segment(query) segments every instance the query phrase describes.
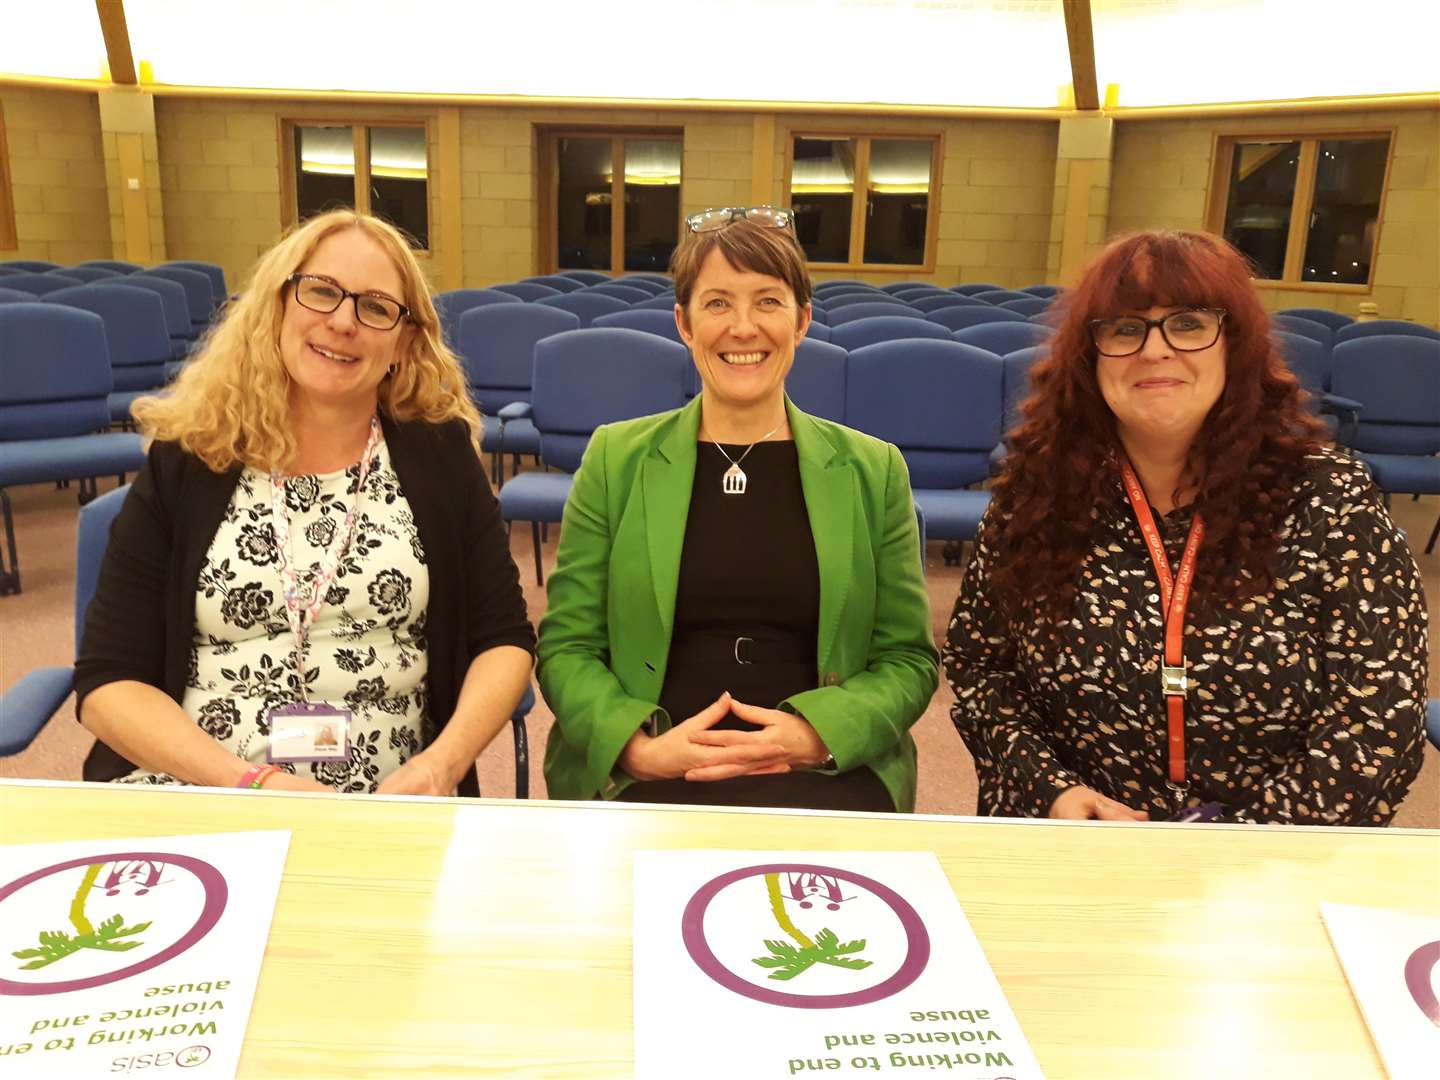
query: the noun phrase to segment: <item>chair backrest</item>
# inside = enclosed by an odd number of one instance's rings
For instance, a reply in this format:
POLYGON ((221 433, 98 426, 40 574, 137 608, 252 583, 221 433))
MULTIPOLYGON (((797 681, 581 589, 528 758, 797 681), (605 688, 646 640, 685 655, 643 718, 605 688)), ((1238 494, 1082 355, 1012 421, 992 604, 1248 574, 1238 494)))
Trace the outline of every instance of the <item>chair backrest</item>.
POLYGON ((61 271, 52 272, 87 283, 123 276, 117 271, 93 266, 75 266, 65 268, 61 271))
POLYGON ((1033 364, 1048 352, 1048 346, 1040 345, 1017 350, 1002 357, 1002 396, 1003 408, 1002 433, 1010 431, 1020 420, 1019 408, 1029 391, 1028 375, 1033 364))
POLYGON ((621 282, 648 282, 660 286, 662 290, 674 290, 674 279, 668 274, 657 272, 628 273, 624 278, 616 279, 621 282))
POLYGON ((36 302, 38 298, 35 294, 7 288, 0 286, 0 304, 24 302, 29 303, 36 302))
POLYGON ((641 310, 658 310, 671 311, 676 303, 674 292, 662 292, 646 300, 638 302, 632 305, 632 309, 641 310))
POLYGON ((1279 352, 1306 390, 1318 395, 1330 390, 1332 361, 1330 347, 1308 336, 1277 329, 1273 334, 1279 352))
POLYGON ((539 275, 523 278, 520 283, 539 284, 556 290, 563 293, 579 290, 586 287, 585 283, 572 277, 558 274, 539 275))
POLYGON ((1323 324, 1334 331, 1355 321, 1351 316, 1326 309, 1308 308, 1301 308, 1282 309, 1278 314, 1299 316, 1323 324))
POLYGON ((924 320, 926 315, 901 301, 891 298, 888 302, 856 303, 837 309, 831 308, 827 316, 829 325, 834 329, 846 323, 862 319, 880 316, 924 320))
POLYGON ((28 271, 5 275, 5 288, 28 293, 35 297, 43 296, 55 291, 83 284, 81 279, 57 273, 28 271))
POLYGON ((571 473, 577 468, 593 431, 600 425, 675 409, 684 404, 686 372, 692 368, 686 348, 656 335, 623 328, 612 327, 583 329, 546 338, 535 345, 532 419, 540 433, 541 459, 547 464, 571 473))
POLYGON ((567 277, 581 282, 585 285, 601 284, 613 280, 609 275, 596 270, 575 269, 577 270, 562 270, 557 272, 559 276, 567 277))
POLYGON ((614 280, 613 284, 625 287, 641 289, 651 296, 668 291, 673 291, 673 282, 667 279, 661 278, 657 280, 656 276, 645 274, 636 275, 630 274, 614 280))
POLYGON ((966 283, 953 286, 952 291, 965 296, 972 296, 983 292, 1006 291, 1005 287, 991 283, 966 283))
POLYGON ((632 329, 654 334, 683 345, 673 312, 653 309, 628 308, 599 316, 593 319, 589 325, 600 327, 619 327, 632 329))
POLYGON ((43 260, 30 260, 20 259, 0 262, 0 268, 4 268, 24 272, 45 272, 62 268, 59 264, 43 260))
POLYGON ((997 305, 1007 310, 1015 311, 1028 317, 1032 317, 1046 313, 1050 307, 1050 303, 1048 299, 1037 297, 1033 297, 1029 299, 1020 299, 1004 301, 997 305))
POLYGON ((121 260, 105 260, 88 260, 77 265, 81 267, 95 267, 113 270, 124 275, 142 271, 144 267, 140 264, 121 260))
POLYGON ((827 311, 823 304, 812 298, 811 307, 812 322, 821 323, 829 326, 829 316, 827 311))
POLYGON ((164 267, 175 267, 197 271, 205 275, 210 282, 214 305, 217 309, 228 300, 229 291, 223 268, 219 265, 211 262, 194 260, 172 260, 160 265, 164 267))
POLYGON ((909 281, 898 281, 884 284, 879 287, 885 293, 895 295, 902 295, 908 290, 915 290, 933 288, 939 288, 928 283, 909 281))
POLYGON ((863 318, 843 323, 830 330, 830 342, 847 350, 852 350, 883 341, 917 338, 948 339, 951 333, 944 327, 923 318, 887 316, 863 318))
POLYGON ((1335 333, 1335 342, 1339 343, 1361 337, 1390 335, 1422 337, 1440 341, 1440 331, 1423 325, 1399 320, 1373 320, 1366 322, 1356 322, 1339 328, 1335 333))
POLYGON ((107 398, 114 388, 103 319, 94 313, 57 304, 37 303, 0 305, 0 442, 91 434, 108 425, 110 417, 107 398))
POLYGON ((1063 291, 1062 287, 1049 284, 1038 284, 1023 287, 1018 291, 1042 298, 1052 298, 1058 295, 1063 291))
POLYGON ((905 300, 877 290, 838 292, 828 294, 822 299, 826 310, 832 314, 846 307, 858 304, 890 304, 896 306, 908 306, 905 300))
POLYGON ((487 304, 516 303, 516 298, 510 294, 487 288, 465 288, 436 293, 433 299, 445 342, 453 349, 457 348, 459 319, 466 312, 475 307, 487 304))
POLYGON ((1028 319, 1019 313, 991 305, 977 304, 945 306, 925 313, 925 317, 944 326, 953 331, 984 324, 1008 322, 1019 323, 1028 323, 1028 319))
POLYGON ((1364 405, 1350 445, 1367 452, 1427 455, 1440 453, 1440 340, 1409 335, 1363 337, 1337 343, 1331 354, 1332 366, 1331 388, 1335 394, 1360 401, 1364 405))
POLYGON ((829 343, 813 340, 807 336, 796 348, 793 364, 786 378, 786 392, 797 406, 805 412, 839 423, 844 423, 846 414, 846 369, 848 358, 844 349, 829 343))
POLYGON ((535 348, 538 342, 553 335, 581 328, 578 315, 551 307, 515 301, 504 305, 482 305, 465 312, 459 319, 457 352, 464 368, 473 396, 484 413, 491 415, 507 404, 531 400, 535 348))
POLYGON ((548 297, 563 295, 560 290, 549 286, 526 282, 513 283, 494 286, 495 290, 508 294, 524 302, 532 302, 548 297))
POLYGON ((548 306, 572 313, 578 317, 582 327, 589 326, 597 317, 631 309, 629 303, 625 300, 590 289, 585 289, 580 291, 552 296, 536 301, 538 305, 548 306))
POLYGON ((981 301, 966 297, 949 290, 942 290, 934 294, 928 294, 906 298, 907 302, 916 310, 927 313, 949 307, 969 306, 983 308, 994 307, 981 301))
POLYGON ((1335 338, 1335 332, 1323 324, 1300 316, 1276 315, 1272 317, 1273 325, 1280 331, 1308 337, 1324 345, 1327 349, 1333 346, 1335 338))
POLYGON ((149 390, 162 386, 165 380, 165 365, 173 357, 162 302, 158 295, 104 282, 61 290, 45 298, 46 303, 61 304, 95 313, 104 320, 115 391, 149 390))
POLYGON ((945 297, 952 300, 958 295, 949 290, 929 283, 910 283, 891 292, 895 296, 913 304, 918 299, 929 297, 945 297))
POLYGON ((1004 301, 1013 300, 1034 299, 1027 294, 1007 289, 998 289, 970 294, 977 299, 993 304, 998 305, 1004 301))
POLYGON ((840 292, 862 290, 882 291, 877 287, 870 283, 849 279, 833 279, 819 282, 815 284, 814 289, 815 293, 840 292))
POLYGON ((83 636, 86 613, 95 593, 112 526, 129 493, 131 484, 124 484, 99 496, 80 508, 78 517, 76 551, 75 604, 74 608, 76 653, 78 656, 83 636))
POLYGON ((1047 342, 1052 335, 1051 329, 1045 325, 1027 321, 1018 323, 1010 322, 984 323, 954 331, 953 338, 959 342, 979 347, 1002 356, 1015 351, 1047 342))
POLYGON ((146 272, 137 272, 126 276, 122 280, 113 284, 130 288, 141 289, 160 296, 165 310, 167 329, 171 338, 191 339, 196 335, 191 321, 189 304, 186 291, 184 286, 167 278, 152 276, 146 272))
POLYGON ((584 288, 585 295, 599 295, 619 299, 625 302, 627 306, 631 304, 651 299, 658 293, 653 290, 634 286, 615 283, 610 283, 584 288))
POLYGON ((0 265, 0 276, 24 272, 27 272, 16 268, 0 265))
POLYGON ((807 340, 811 339, 826 342, 831 341, 832 331, 827 324, 813 318, 807 330, 806 335, 807 340))
POLYGON ((1003 365, 999 356, 955 341, 907 340, 878 343, 849 353, 847 373, 846 424, 896 445, 905 457, 915 489, 954 489, 984 480, 988 474, 990 456, 1001 435, 1003 365))
POLYGON ((145 272, 147 277, 156 277, 180 284, 185 290, 189 316, 193 329, 198 333, 208 326, 217 304, 210 278, 200 271, 172 265, 155 267, 145 272))

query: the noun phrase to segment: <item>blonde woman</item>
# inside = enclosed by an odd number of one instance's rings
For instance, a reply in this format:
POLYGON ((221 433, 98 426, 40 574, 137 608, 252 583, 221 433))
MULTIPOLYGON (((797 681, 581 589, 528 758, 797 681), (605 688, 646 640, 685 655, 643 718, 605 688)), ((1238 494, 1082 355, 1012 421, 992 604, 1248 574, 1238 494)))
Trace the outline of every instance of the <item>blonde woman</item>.
POLYGON ((77 662, 77 716, 99 739, 84 766, 85 779, 296 790, 425 794, 475 793, 474 759, 507 721, 527 685, 535 642, 497 508, 478 455, 479 422, 458 363, 443 343, 427 284, 407 243, 391 226, 368 216, 340 210, 309 220, 260 259, 244 292, 170 391, 136 404, 135 416, 154 444, 115 524, 77 662))

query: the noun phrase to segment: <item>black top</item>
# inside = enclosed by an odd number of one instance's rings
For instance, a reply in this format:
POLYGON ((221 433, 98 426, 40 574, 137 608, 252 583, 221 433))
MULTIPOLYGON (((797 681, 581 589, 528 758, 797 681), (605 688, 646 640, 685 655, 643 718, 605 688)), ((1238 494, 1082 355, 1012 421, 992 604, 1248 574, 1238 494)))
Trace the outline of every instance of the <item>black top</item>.
MULTIPOLYGON (((747 477, 745 494, 726 494, 721 487, 730 463, 710 441, 700 441, 677 586, 673 632, 660 704, 676 724, 706 708, 727 690, 739 701, 767 708, 818 685, 817 657, 820 575, 793 441, 757 443, 740 465, 747 477)), ((620 798, 633 801, 894 811, 893 801, 872 771, 863 767, 842 775, 803 771, 714 782, 661 781, 633 783, 620 798)), ((717 723, 716 728, 752 729, 733 715, 717 723)), ((748 446, 723 444, 729 458, 738 462, 748 446)))
MULTIPOLYGON (((183 700, 194 632, 196 592, 200 570, 243 468, 216 473, 174 443, 156 442, 113 526, 76 664, 77 714, 87 693, 117 680, 136 680, 160 688, 177 702, 183 700)), ((381 416, 392 463, 411 508, 432 581, 426 619, 429 733, 437 732, 451 717, 471 659, 492 647, 508 644, 533 652, 535 640, 495 499, 464 424, 397 423, 381 416)), ((130 772, 135 766, 99 741, 84 763, 84 780, 108 780, 130 772)), ((473 773, 461 781, 460 794, 478 794, 473 773)))

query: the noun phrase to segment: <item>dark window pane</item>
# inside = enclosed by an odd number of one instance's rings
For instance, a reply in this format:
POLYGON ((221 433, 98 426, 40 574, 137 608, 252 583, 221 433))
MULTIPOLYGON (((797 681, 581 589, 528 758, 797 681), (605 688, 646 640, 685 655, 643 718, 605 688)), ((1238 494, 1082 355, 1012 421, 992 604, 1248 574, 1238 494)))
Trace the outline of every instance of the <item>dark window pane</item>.
POLYGON ((887 140, 873 139, 871 145, 868 174, 865 240, 863 261, 867 263, 916 265, 924 263, 933 145, 929 140, 887 140))
POLYGON ((1371 140, 1326 140, 1319 143, 1315 192, 1303 264, 1302 280, 1338 283, 1367 283, 1369 276, 1388 151, 1388 139, 1371 140))
POLYGON ((625 177, 624 266, 625 271, 665 272, 668 267, 671 254, 678 240, 681 182, 681 143, 676 140, 651 140, 627 139, 624 144, 625 177))
POLYGON ((595 269, 607 271, 611 269, 611 221, 612 139, 606 138, 563 138, 559 140, 558 158, 557 229, 557 265, 559 269, 595 269))
POLYGON ((302 221, 317 214, 336 208, 350 208, 354 206, 355 187, 354 183, 355 167, 353 133, 351 127, 297 127, 295 133, 297 219, 302 221))
POLYGON ((795 138, 790 193, 797 235, 809 262, 850 262, 850 237, 855 171, 855 147, 853 141, 807 138, 795 138))
POLYGON ((1225 237, 1253 261, 1257 278, 1280 279, 1283 273, 1300 149, 1299 141, 1237 144, 1234 149, 1224 230, 1225 237))
POLYGON ((428 155, 425 129, 417 127, 389 128, 368 128, 371 212, 388 220, 410 236, 414 247, 428 249, 428 155))

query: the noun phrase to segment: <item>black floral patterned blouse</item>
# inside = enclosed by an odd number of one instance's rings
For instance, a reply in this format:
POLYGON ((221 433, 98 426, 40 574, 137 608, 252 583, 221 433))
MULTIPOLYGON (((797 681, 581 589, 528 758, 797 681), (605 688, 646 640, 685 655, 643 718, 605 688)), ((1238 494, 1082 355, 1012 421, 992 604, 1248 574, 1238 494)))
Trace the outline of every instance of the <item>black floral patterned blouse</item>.
MULTIPOLYGON (((1185 704, 1189 805, 1221 802, 1225 821, 1342 825, 1388 824, 1420 767, 1427 670, 1427 612, 1417 567, 1361 463, 1330 449, 1314 456, 1285 518, 1273 592, 1225 610, 1223 620, 1186 627, 1185 654, 1193 687, 1185 704)), ((1046 631, 1033 626, 1017 637, 1006 632, 989 595, 990 553, 983 524, 950 622, 943 662, 957 698, 951 718, 976 760, 980 814, 1043 817, 1061 792, 1081 783, 1161 821, 1176 813, 1167 788, 1166 716, 1159 676, 1164 624, 1157 578, 1117 473, 1112 498, 1094 512, 1095 545, 1082 567, 1074 618, 1060 629, 1059 650, 1047 660, 1038 648, 1046 631)), ((1173 569, 1177 564, 1194 514, 1183 507, 1158 520, 1173 569)))

